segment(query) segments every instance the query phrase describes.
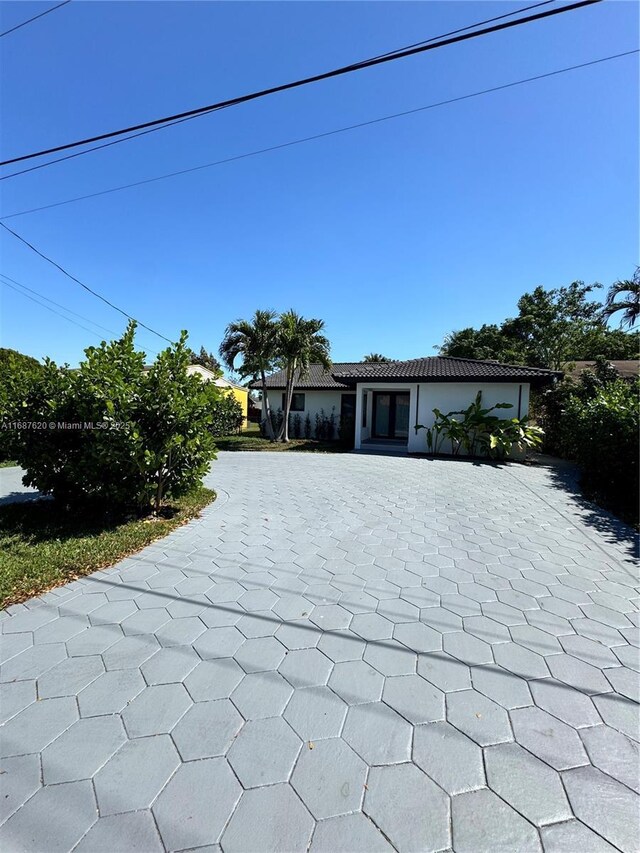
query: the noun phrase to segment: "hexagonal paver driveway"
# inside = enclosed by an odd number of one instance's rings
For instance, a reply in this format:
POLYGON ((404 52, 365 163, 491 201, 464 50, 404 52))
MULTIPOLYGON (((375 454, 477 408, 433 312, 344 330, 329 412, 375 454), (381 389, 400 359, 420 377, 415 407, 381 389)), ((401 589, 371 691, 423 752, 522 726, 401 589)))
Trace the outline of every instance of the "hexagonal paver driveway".
POLYGON ((639 851, 639 587, 629 530, 580 501, 552 469, 362 455, 221 454, 209 479, 220 496, 201 518, 115 566, 0 614, 0 848, 4 851, 221 851, 225 853, 347 853, 385 851, 480 853, 523 851, 639 851))

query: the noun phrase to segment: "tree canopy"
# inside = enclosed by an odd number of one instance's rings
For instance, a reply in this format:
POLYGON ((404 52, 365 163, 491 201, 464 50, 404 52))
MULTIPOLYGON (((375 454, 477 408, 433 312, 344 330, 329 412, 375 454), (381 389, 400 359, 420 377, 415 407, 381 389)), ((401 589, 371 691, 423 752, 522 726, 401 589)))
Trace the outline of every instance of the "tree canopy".
POLYGON ((603 321, 603 305, 590 297, 599 288, 598 284, 587 285, 577 280, 568 286, 555 289, 536 288, 530 293, 525 293, 518 302, 518 315, 499 324, 485 324, 478 329, 470 327, 448 333, 439 349, 442 355, 481 359, 493 359, 505 363, 524 364, 558 370, 568 363, 579 360, 594 360, 598 355, 610 359, 629 359, 638 357, 639 333, 626 333, 619 329, 609 329, 603 321))

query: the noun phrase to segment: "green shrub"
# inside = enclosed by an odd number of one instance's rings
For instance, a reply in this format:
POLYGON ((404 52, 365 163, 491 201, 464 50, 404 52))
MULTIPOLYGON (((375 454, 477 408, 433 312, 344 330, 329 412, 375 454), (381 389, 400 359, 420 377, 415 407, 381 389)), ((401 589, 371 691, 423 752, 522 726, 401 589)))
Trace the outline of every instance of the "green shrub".
POLYGON ((441 452, 447 441, 452 455, 459 456, 461 449, 465 454, 473 456, 477 455, 500 459, 507 457, 516 449, 521 452, 538 447, 542 440, 542 428, 529 424, 527 417, 519 418, 501 418, 493 414, 494 410, 513 408, 511 403, 499 403, 489 408, 482 408, 482 394, 479 390, 473 403, 464 410, 454 411, 444 414, 438 408, 433 409, 435 419, 431 429, 418 424, 414 430, 426 429, 427 451, 436 454, 441 452))
POLYGON ((11 427, 11 423, 23 420, 24 403, 27 395, 35 382, 42 375, 43 365, 35 359, 10 349, 0 348, 0 462, 15 459, 20 438, 20 431, 11 427))
POLYGON ((582 472, 581 483, 586 495, 632 522, 637 524, 639 479, 638 462, 638 433, 640 425, 640 409, 638 400, 639 382, 628 382, 620 378, 602 362, 592 371, 585 371, 577 382, 566 380, 542 395, 536 402, 537 417, 546 430, 544 448, 547 452, 578 462, 582 472))
POLYGON ((241 403, 235 398, 232 392, 221 389, 211 383, 205 383, 205 392, 210 402, 211 422, 209 428, 211 435, 215 437, 221 437, 231 435, 238 432, 243 425, 244 419, 241 403))
POLYGON ((24 421, 54 425, 50 428, 22 431, 16 458, 26 470, 24 482, 68 505, 99 504, 114 512, 135 510, 145 513, 152 505, 157 513, 163 498, 183 495, 199 482, 215 455, 213 440, 209 430, 211 424, 210 397, 198 376, 188 376, 186 370, 189 360, 185 332, 178 343, 165 349, 147 370, 144 366, 144 354, 134 351, 135 324, 131 323, 121 339, 85 350, 86 358, 75 371, 46 361, 42 375, 25 399, 24 421))

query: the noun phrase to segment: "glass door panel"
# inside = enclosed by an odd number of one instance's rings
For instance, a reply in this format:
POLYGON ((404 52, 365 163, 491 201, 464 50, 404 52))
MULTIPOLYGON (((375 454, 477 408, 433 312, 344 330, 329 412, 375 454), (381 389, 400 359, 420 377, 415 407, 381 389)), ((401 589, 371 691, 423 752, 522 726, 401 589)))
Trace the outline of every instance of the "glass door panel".
POLYGON ((376 393, 375 398, 374 435, 378 437, 389 437, 390 433, 390 428, 391 406, 392 396, 389 394, 376 393))
POLYGON ((394 438, 408 438, 409 430, 409 394, 395 394, 395 421, 394 438))

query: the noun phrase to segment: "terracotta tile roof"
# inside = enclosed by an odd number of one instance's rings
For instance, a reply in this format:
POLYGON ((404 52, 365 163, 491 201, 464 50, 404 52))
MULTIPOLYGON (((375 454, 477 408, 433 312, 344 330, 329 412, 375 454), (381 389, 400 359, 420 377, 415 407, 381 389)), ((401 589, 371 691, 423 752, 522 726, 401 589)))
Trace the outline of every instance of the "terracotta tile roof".
MULTIPOLYGON (((421 381, 429 382, 474 381, 511 381, 536 382, 550 381, 562 374, 540 368, 502 364, 497 362, 441 356, 432 356, 413 360, 382 363, 334 363, 329 371, 325 371, 320 364, 311 364, 306 376, 295 382, 296 389, 345 389, 363 381, 382 382, 421 381)), ((279 389, 285 387, 285 372, 280 370, 267 377, 267 388, 279 389)), ((260 388, 260 382, 250 384, 254 388, 260 388)))

